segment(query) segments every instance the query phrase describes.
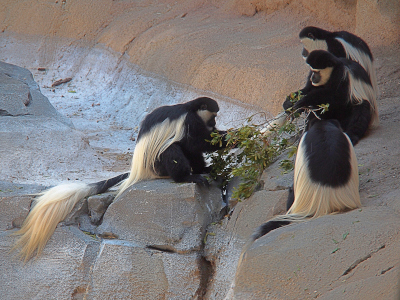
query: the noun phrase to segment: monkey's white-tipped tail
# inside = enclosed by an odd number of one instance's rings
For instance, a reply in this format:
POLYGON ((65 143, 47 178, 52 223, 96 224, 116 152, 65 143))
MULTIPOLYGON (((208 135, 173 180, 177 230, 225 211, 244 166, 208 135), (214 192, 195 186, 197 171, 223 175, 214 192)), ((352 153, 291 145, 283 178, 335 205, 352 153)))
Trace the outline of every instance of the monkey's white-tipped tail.
POLYGON ((92 194, 94 188, 87 184, 83 183, 69 183, 59 185, 45 191, 35 200, 36 204, 30 212, 25 220, 21 229, 13 234, 21 235, 12 250, 17 248, 21 248, 19 255, 25 262, 29 260, 37 249, 37 256, 42 252, 47 242, 53 234, 58 223, 62 221, 70 213, 77 202, 82 199, 92 194))

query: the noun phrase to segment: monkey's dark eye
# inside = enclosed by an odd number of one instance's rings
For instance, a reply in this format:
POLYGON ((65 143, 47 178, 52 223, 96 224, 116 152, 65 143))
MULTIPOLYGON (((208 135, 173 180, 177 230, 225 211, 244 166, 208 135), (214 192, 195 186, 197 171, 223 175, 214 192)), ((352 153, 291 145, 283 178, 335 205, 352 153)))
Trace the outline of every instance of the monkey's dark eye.
POLYGON ((315 38, 313 34, 312 33, 308 33, 308 37, 311 39, 315 40, 315 38))
POLYGON ((208 105, 205 104, 201 105, 200 110, 207 110, 207 106, 208 105))

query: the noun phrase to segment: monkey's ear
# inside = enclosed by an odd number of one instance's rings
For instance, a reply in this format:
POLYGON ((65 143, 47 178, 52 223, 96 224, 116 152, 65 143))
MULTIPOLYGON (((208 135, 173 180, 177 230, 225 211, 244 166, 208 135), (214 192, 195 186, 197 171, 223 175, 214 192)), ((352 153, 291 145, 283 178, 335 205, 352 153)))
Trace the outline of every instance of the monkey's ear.
POLYGON ((206 104, 202 104, 200 108, 200 110, 207 110, 207 105, 206 104))

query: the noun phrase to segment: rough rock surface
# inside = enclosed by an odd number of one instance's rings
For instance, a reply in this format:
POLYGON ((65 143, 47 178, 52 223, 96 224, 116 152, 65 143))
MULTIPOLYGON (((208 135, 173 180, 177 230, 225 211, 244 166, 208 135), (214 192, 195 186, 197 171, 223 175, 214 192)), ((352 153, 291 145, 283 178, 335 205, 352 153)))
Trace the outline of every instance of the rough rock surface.
MULTIPOLYGON (((2 208, 0 215, 0 272, 2 279, 1 295, 6 299, 110 299, 191 299, 200 297, 205 293, 210 271, 209 263, 203 258, 203 242, 207 225, 218 220, 223 202, 220 189, 214 186, 209 189, 201 188, 192 183, 178 184, 163 179, 141 183, 129 189, 110 205, 100 227, 92 226, 97 236, 87 231, 87 224, 80 223, 86 212, 80 208, 80 215, 76 212, 59 225, 40 257, 31 260, 25 264, 16 257, 16 252, 9 253, 16 238, 13 234, 14 228, 20 226, 30 208, 32 196, 12 196, 0 197, 0 204, 2 208)), ((33 189, 37 187, 24 187, 33 189)))
POLYGON ((72 122, 57 112, 46 97, 40 92, 40 88, 34 80, 31 73, 26 69, 2 62, 0 62, 0 141, 0 154, 1 158, 0 167, 3 180, 13 181, 14 180, 33 183, 31 176, 38 178, 37 174, 47 177, 51 176, 60 179, 60 173, 65 172, 63 176, 67 179, 66 173, 70 176, 74 176, 70 168, 83 168, 82 164, 77 167, 76 158, 87 159, 87 170, 101 169, 101 165, 94 156, 95 152, 90 148, 82 133, 74 129, 72 122))
MULTIPOLYGON (((226 298, 247 299, 398 299, 400 274, 399 233, 400 192, 399 133, 400 7, 397 0, 379 1, 366 0, 346 1, 213 0, 75 1, 36 1, 6 0, 0 2, 0 60, 29 69, 45 95, 75 124, 75 130, 67 119, 56 113, 41 95, 28 71, 1 63, 0 132, 0 251, 1 296, 7 299, 161 299, 222 299, 226 298), (134 138, 134 125, 125 125, 133 119, 136 125, 147 111, 161 104, 163 95, 173 95, 171 102, 188 100, 198 94, 208 94, 232 104, 221 106, 221 113, 236 119, 247 116, 249 111, 235 105, 241 102, 263 108, 268 115, 279 112, 284 96, 302 86, 308 70, 300 56, 298 33, 306 25, 319 26, 329 30, 348 30, 362 37, 370 46, 375 57, 380 93, 379 99, 380 125, 356 146, 360 175, 362 209, 281 228, 246 247, 242 263, 236 268, 243 248, 254 229, 272 216, 283 212, 287 186, 291 185, 291 174, 282 176, 276 163, 263 174, 264 186, 248 200, 238 203, 229 217, 201 229, 201 234, 192 236, 200 251, 175 252, 176 244, 162 251, 143 247, 143 240, 136 242, 133 234, 121 240, 113 230, 112 217, 100 237, 92 237, 67 222, 78 222, 83 230, 96 233, 97 225, 90 222, 90 208, 83 202, 71 218, 59 226, 40 259, 33 260, 24 265, 8 253, 14 239, 10 229, 20 226, 30 207, 32 197, 26 195, 42 190, 37 184, 52 185, 61 179, 103 179, 108 171, 126 171, 130 158, 126 151, 134 138), (153 86, 139 81, 143 92, 132 91, 138 75, 134 71, 145 73, 162 93, 153 92, 153 86), (92 145, 106 138, 115 143, 126 145, 123 151, 112 153, 105 147, 92 145), (94 124, 121 116, 120 120, 101 133, 94 124), (51 86, 56 79, 73 77, 70 83, 56 87, 51 86), (41 102, 47 110, 33 110, 41 102), (104 135, 107 130, 115 135, 104 135)), ((114 215, 112 206, 103 205, 106 215, 114 215)), ((193 190, 188 189, 187 197, 193 200, 193 190)), ((101 211, 95 222, 103 220, 101 211)), ((126 217, 127 229, 133 226, 126 217)), ((154 214, 158 207, 149 210, 154 214)))

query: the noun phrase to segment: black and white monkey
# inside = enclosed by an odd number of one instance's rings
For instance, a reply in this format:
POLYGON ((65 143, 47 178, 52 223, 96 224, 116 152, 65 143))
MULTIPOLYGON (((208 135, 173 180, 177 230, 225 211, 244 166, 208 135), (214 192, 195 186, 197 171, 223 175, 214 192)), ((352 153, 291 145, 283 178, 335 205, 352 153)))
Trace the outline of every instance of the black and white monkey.
MULTIPOLYGON (((304 47, 302 53, 303 58, 306 59, 311 52, 315 50, 324 50, 329 52, 335 56, 341 58, 345 58, 357 62, 367 71, 374 94, 373 98, 369 99, 371 107, 371 124, 378 124, 379 122, 378 110, 376 101, 378 94, 377 82, 373 56, 371 51, 366 42, 359 37, 346 31, 330 32, 317 27, 309 26, 301 30, 299 37, 304 47)), ((311 84, 308 80, 307 84, 311 84)))
POLYGON ((310 127, 301 138, 298 148, 295 164, 293 189, 289 192, 287 213, 276 217, 259 227, 253 235, 251 240, 255 240, 273 230, 291 223, 349 210, 360 207, 358 167, 357 160, 350 138, 342 130, 338 121, 333 119, 325 120, 313 119, 310 123, 310 127))
MULTIPOLYGON (((58 223, 65 219, 78 201, 86 197, 104 192, 122 181, 118 189, 117 196, 122 194, 129 186, 142 180, 165 177, 170 177, 176 182, 193 182, 208 185, 207 179, 200 175, 209 171, 204 159, 203 153, 217 150, 225 145, 213 145, 206 141, 211 139, 211 133, 216 130, 216 118, 219 107, 215 100, 206 97, 202 97, 182 104, 159 107, 146 116, 141 124, 132 160, 131 171, 108 180, 87 184, 81 182, 62 184, 45 191, 36 199, 34 208, 29 213, 21 229, 14 234, 21 236, 13 248, 21 248, 20 255, 26 261, 30 259, 36 251, 40 254, 53 233, 58 223)), ((220 135, 226 132, 219 131, 220 135)))
MULTIPOLYGON (((366 42, 357 36, 346 31, 330 32, 313 26, 309 26, 301 30, 299 37, 303 45, 302 57, 306 60, 310 53, 315 50, 325 50, 339 58, 345 58, 356 62, 362 66, 367 72, 372 90, 372 94, 367 87, 368 91, 360 91, 360 93, 369 95, 369 99, 363 99, 369 102, 370 113, 366 112, 366 117, 370 119, 368 127, 379 124, 379 118, 377 104, 376 100, 378 96, 378 92, 376 74, 372 52, 366 42)), ((280 126, 286 122, 286 114, 280 113, 266 130, 266 132, 273 126, 280 126)), ((313 71, 310 71, 305 86, 301 91, 303 95, 312 88, 313 83, 310 79, 313 71)), ((293 105, 288 97, 283 105, 285 111, 293 105)), ((364 132, 356 138, 351 136, 352 141, 356 144, 364 135, 364 132)), ((346 106, 351 109, 361 102, 355 101, 352 106, 346 106)), ((359 113, 359 108, 355 108, 354 111, 355 114, 359 113)), ((352 91, 356 89, 360 90, 360 87, 351 87, 352 91)), ((343 130, 348 130, 347 125, 343 130)), ((363 108, 361 111, 365 111, 363 108)))
MULTIPOLYGON (((364 68, 356 62, 345 58, 338 58, 329 52, 322 50, 314 50, 308 56, 306 61, 310 68, 311 72, 310 80, 311 84, 307 84, 301 91, 304 96, 293 105, 288 98, 284 104, 285 110, 293 106, 293 110, 307 108, 318 109, 318 105, 329 104, 329 110, 323 113, 317 110, 316 114, 318 118, 325 119, 338 119, 343 130, 349 137, 354 145, 364 136, 371 122, 372 114, 371 105, 375 100, 373 89, 368 75, 364 68)), ((310 120, 317 117, 312 113, 310 113, 307 118, 310 120)))

